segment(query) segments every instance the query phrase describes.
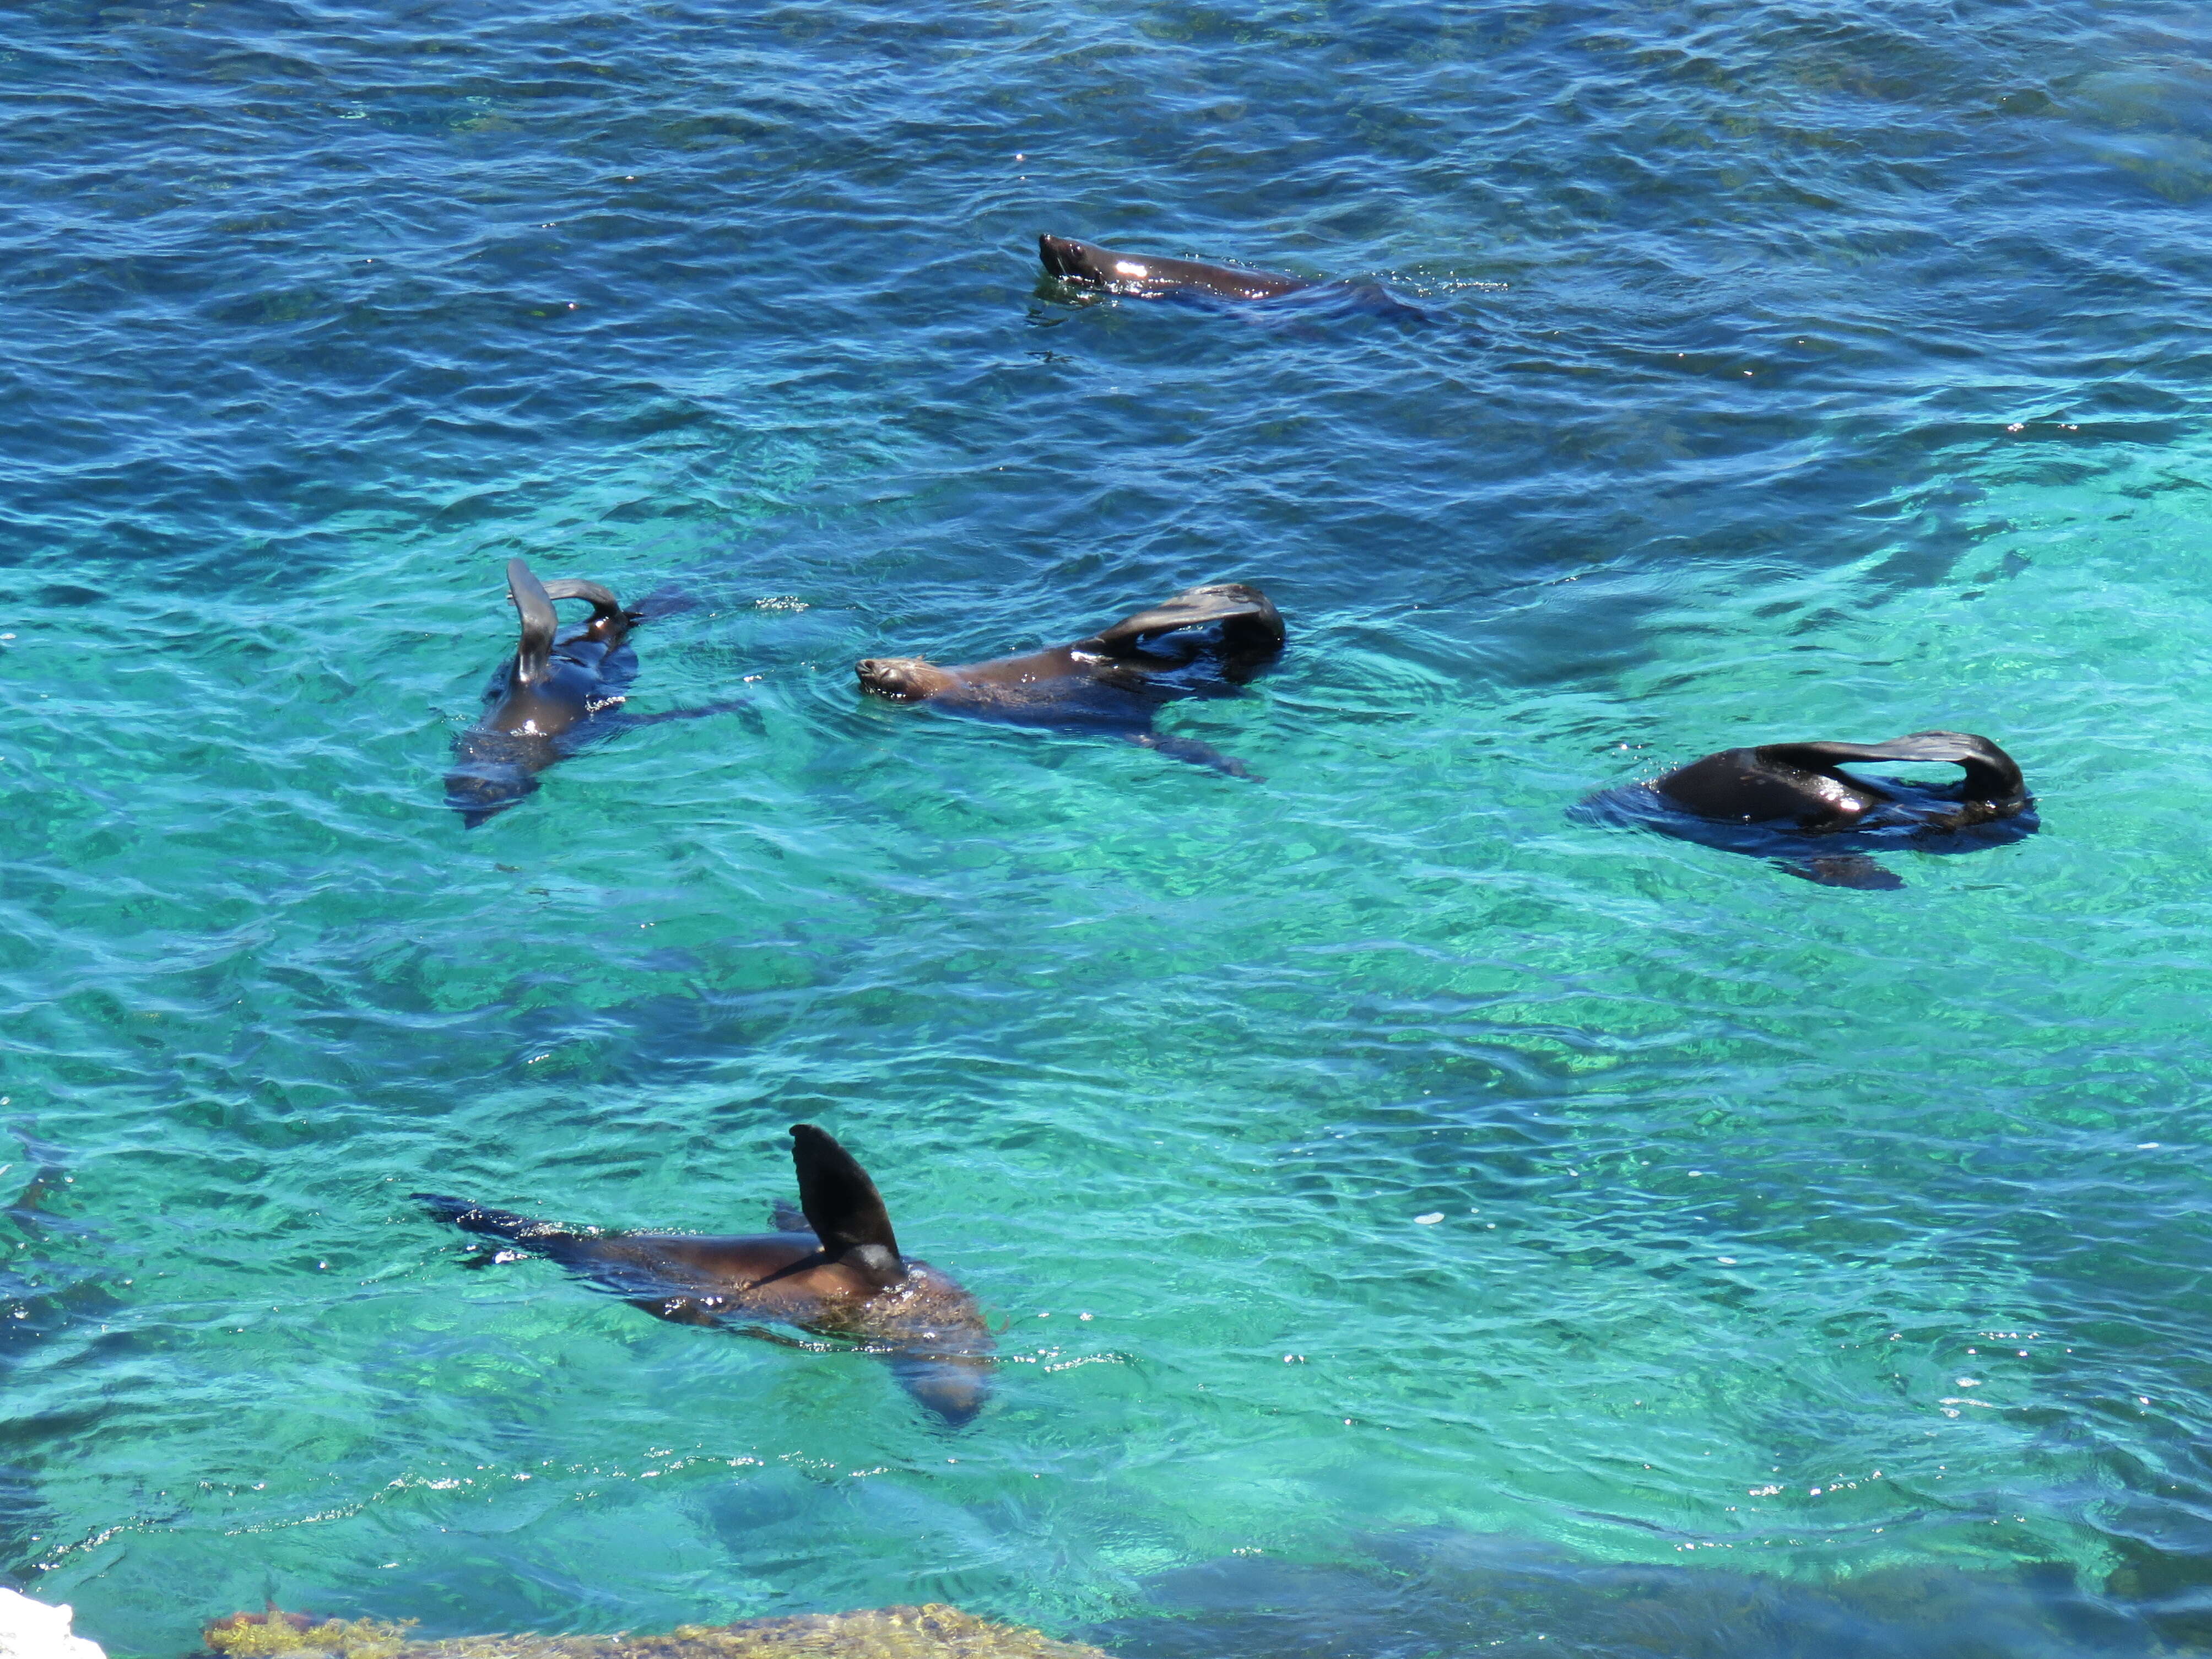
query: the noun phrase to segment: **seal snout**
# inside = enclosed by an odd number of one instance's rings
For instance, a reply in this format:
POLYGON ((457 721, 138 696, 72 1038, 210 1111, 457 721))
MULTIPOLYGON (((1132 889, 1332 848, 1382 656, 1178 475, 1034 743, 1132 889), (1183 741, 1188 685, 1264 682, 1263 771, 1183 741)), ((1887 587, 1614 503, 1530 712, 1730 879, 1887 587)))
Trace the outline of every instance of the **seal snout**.
POLYGON ((856 677, 862 690, 894 701, 915 701, 927 697, 943 689, 951 678, 942 670, 920 658, 866 659, 856 664, 856 677))
POLYGON ((1041 234, 1038 239, 1041 262, 1050 275, 1066 279, 1084 279, 1090 276, 1085 263, 1085 246, 1078 240, 1041 234))

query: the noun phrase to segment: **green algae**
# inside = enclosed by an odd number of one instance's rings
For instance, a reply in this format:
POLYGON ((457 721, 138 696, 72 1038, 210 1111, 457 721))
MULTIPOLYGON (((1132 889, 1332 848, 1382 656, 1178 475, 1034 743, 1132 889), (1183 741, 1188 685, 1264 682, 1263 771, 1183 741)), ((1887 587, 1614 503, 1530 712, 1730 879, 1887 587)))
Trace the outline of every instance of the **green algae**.
POLYGON ((661 1637, 492 1635, 424 1642, 411 1638, 410 1625, 368 1620, 311 1622, 304 1614, 242 1613, 208 1625, 202 1635, 207 1649, 222 1659, 263 1659, 263 1656, 332 1656, 334 1659, 1109 1659, 1095 1646, 1057 1641, 1034 1629, 993 1623, 943 1603, 763 1619, 722 1626, 685 1625, 661 1637))

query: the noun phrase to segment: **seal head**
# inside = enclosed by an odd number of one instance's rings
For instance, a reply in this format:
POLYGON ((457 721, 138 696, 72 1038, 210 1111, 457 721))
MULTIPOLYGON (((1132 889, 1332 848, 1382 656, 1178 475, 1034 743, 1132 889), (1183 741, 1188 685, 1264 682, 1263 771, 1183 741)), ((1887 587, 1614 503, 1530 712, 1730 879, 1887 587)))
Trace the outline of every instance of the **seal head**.
POLYGON ((856 675, 862 690, 894 702, 921 701, 952 690, 957 682, 954 674, 920 657, 866 659, 856 664, 856 675))

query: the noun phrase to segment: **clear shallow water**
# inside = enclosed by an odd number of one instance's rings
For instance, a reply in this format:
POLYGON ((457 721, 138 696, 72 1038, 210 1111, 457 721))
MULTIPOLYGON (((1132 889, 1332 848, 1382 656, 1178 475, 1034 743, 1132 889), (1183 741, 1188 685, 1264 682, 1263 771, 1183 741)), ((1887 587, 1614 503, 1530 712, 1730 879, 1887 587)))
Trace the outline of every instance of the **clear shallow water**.
POLYGON ((1152 1654, 1291 1651, 1276 1608, 1344 1607, 1344 1651, 1613 1652, 1787 1627, 1798 1652, 2126 1652, 2207 1640, 2209 1148, 2200 1144, 2212 445, 2204 438, 2212 98, 2197 9, 2142 5, 1325 7, 347 8, 216 3, 25 10, 7 41, 6 397, 0 1032, 21 1181, 6 1353, 6 1567, 122 1653, 180 1651, 204 1617, 260 1602, 422 1618, 427 1631, 626 1627, 933 1597, 1152 1654), (998 1404, 963 1434, 933 1431, 877 1364, 663 1327, 528 1262, 479 1273, 403 1196, 426 1185, 605 1225, 748 1227, 788 1184, 784 1125, 823 1121, 873 1169, 908 1247, 955 1272, 1010 1323, 998 1404), (2042 798, 2040 836, 1975 858, 1900 860, 1901 893, 1829 892, 1705 849, 1568 822, 1581 794, 1759 735, 1875 738, 1939 723, 1997 736, 2042 798), (1290 617, 1293 648, 1251 696, 1168 716, 1267 776, 1249 786, 1133 750, 860 703, 849 663, 890 649, 958 660, 1065 638, 1191 581, 1260 581, 1290 617), (540 568, 701 601, 640 635, 641 709, 744 697, 745 714, 637 731, 549 773, 540 795, 470 835, 437 802, 449 742, 509 638, 498 569, 519 552, 540 568), (1060 303, 1034 285, 1036 230, 1393 283, 1436 326, 1060 303))

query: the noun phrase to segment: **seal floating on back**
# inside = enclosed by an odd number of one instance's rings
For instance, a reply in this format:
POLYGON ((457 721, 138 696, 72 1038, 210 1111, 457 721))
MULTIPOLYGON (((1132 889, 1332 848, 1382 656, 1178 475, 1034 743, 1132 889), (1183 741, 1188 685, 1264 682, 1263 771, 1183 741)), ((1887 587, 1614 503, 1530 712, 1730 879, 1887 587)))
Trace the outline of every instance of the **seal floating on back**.
POLYGON ((900 1382, 920 1402, 955 1428, 972 1420, 987 1400, 994 1343, 974 1298, 949 1276, 900 1252, 883 1200, 863 1168, 832 1136, 815 1126, 799 1123, 790 1129, 800 1198, 799 1212, 777 1206, 775 1233, 731 1237, 581 1232, 450 1197, 414 1194, 437 1218, 549 1258, 658 1317, 685 1324, 727 1327, 764 1336, 747 1322, 763 1319, 859 1343, 886 1357, 900 1382))
POLYGON ((1069 238, 1040 234, 1039 256, 1048 274, 1068 283, 1108 294, 1138 298, 1240 301, 1270 301, 1304 293, 1334 296, 1358 308, 1407 319, 1427 320, 1425 313, 1396 299, 1378 284, 1370 282, 1319 281, 1184 259, 1120 252, 1069 238))
POLYGON ((1607 792, 1582 804, 1586 817, 1637 824, 1717 848, 1768 857, 1790 873, 1828 885, 1893 890, 1904 883, 1870 855, 1886 850, 1960 854, 2017 841, 2040 827, 2020 768, 2004 750, 1984 736, 1941 731, 1918 732, 1872 745, 1815 740, 1739 748, 1705 757, 1650 782, 1607 792), (1955 784, 1935 785, 1896 779, 1869 780, 1842 770, 1845 764, 1882 761, 1956 764, 1964 775, 1955 784))
POLYGON ((596 583, 566 579, 542 584, 522 559, 507 562, 508 594, 520 617, 520 639, 515 656, 495 673, 485 693, 486 708, 476 725, 455 740, 453 767, 447 779, 447 802, 474 828, 538 788, 537 774, 611 727, 605 714, 620 708, 637 664, 627 638, 640 616, 624 610, 611 592, 596 583), (593 608, 591 622, 560 638, 554 602, 560 599, 583 599, 593 608))
POLYGON ((1024 655, 945 667, 919 658, 868 659, 856 665, 861 689, 892 702, 929 703, 954 712, 1017 724, 1113 734, 1158 751, 1241 777, 1250 776, 1243 764, 1194 740, 1158 734, 1152 726, 1158 708, 1180 697, 1231 696, 1278 658, 1287 637, 1280 615, 1263 592, 1243 583, 1196 586, 1075 642, 1024 655))
POLYGON ((607 588, 577 579, 540 582, 521 559, 513 559, 507 565, 509 598, 520 616, 521 633, 516 655, 496 672, 486 689, 484 710, 476 725, 455 739, 453 767, 447 777, 447 801, 472 829, 538 788, 537 774, 591 741, 621 730, 744 710, 743 703, 725 702, 637 716, 624 711, 627 690, 637 670, 636 655, 628 642, 631 629, 647 618, 689 608, 691 601, 663 592, 626 610, 607 588), (554 602, 582 599, 593 607, 590 621, 561 636, 554 602))

